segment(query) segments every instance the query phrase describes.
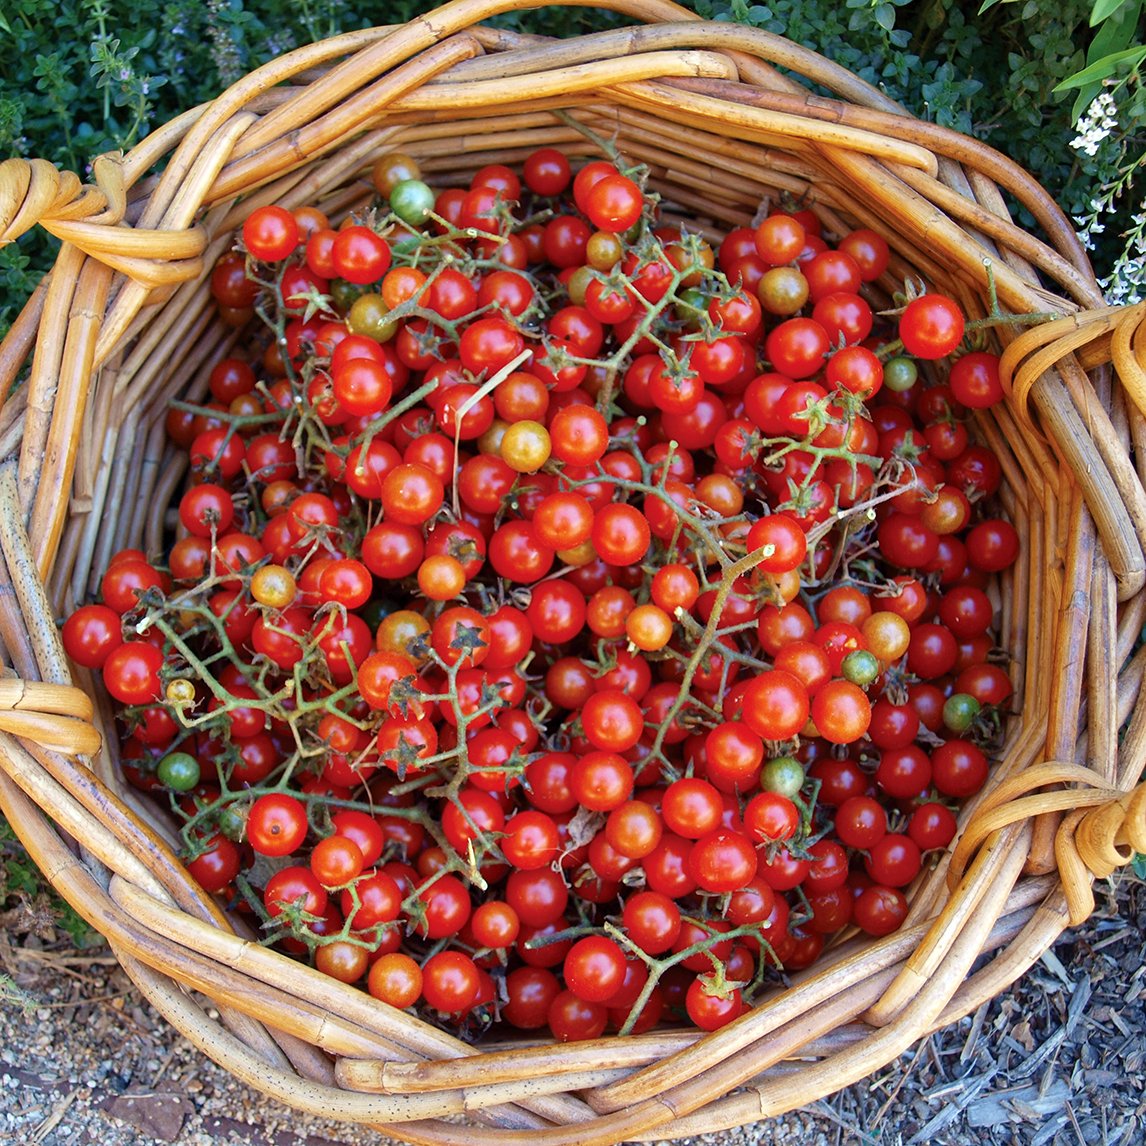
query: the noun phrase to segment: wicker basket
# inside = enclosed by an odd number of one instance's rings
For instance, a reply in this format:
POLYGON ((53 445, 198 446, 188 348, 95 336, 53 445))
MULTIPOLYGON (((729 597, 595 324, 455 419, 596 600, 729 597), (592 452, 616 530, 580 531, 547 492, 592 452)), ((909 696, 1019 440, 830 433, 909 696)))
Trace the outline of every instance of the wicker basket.
POLYGON ((556 43, 476 25, 522 0, 460 0, 405 25, 340 36, 279 58, 150 136, 127 156, 98 159, 91 187, 41 161, 0 164, 0 242, 39 223, 64 242, 57 262, 0 347, 0 546, 0 638, 9 675, 0 682, 0 807, 54 886, 104 936, 145 996, 198 1047, 246 1082, 299 1109, 371 1125, 414 1143, 603 1143, 650 1140, 733 1127, 802 1106, 879 1069, 920 1037, 967 1014, 1020 976, 1064 928, 1092 910, 1091 882, 1146 847, 1146 787, 1137 787, 1146 748, 1146 705, 1139 703, 1146 652, 1131 656, 1146 615, 1146 497, 1138 474, 1146 464, 1146 331, 1142 308, 1107 309, 1069 223, 1032 179, 994 151, 953 132, 914 119, 841 68, 770 33, 697 20, 667 0, 610 0, 645 25, 556 43), (205 277, 255 205, 318 203, 337 215, 369 197, 364 171, 383 150, 411 151, 432 178, 461 177, 486 162, 514 162, 542 143, 584 156, 590 147, 556 110, 618 140, 625 155, 648 164, 663 198, 716 229, 748 223, 762 198, 785 191, 808 200, 831 230, 872 226, 892 244, 894 276, 917 272, 980 317, 989 307, 989 263, 1001 306, 1013 312, 1056 310, 1062 319, 1002 336, 1009 400, 977 423, 1004 466, 1006 506, 1025 543, 1004 587, 1004 635, 1021 704, 990 787, 966 812, 955 852, 914 886, 905 928, 881 941, 850 941, 732 1025, 709 1036, 683 1030, 560 1046, 530 1042, 477 1049, 247 940, 189 879, 145 809, 119 782, 108 701, 65 662, 52 619, 85 597, 113 549, 137 545, 159 552, 164 510, 180 482, 161 424, 170 397, 202 393, 203 367, 225 353, 234 334, 215 319, 205 277), (1011 222, 1003 192, 1024 203, 1050 238, 1050 247, 1011 222), (801 74, 838 98, 811 95, 788 75, 801 74), (11 386, 34 346, 30 380, 11 386))

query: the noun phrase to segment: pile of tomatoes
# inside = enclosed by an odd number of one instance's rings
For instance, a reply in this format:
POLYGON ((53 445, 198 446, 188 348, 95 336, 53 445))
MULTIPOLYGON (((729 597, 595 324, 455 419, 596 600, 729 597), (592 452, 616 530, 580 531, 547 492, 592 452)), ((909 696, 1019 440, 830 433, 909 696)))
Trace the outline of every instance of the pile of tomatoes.
POLYGON ((466 186, 432 190, 408 155, 384 155, 373 168, 374 201, 336 226, 317 208, 258 207, 211 277, 222 318, 243 332, 239 351, 210 365, 205 404, 174 403, 166 424, 189 472, 167 553, 117 552, 98 595, 63 621, 63 644, 76 663, 98 671, 119 712, 124 774, 172 810, 190 873, 283 950, 390 1003, 472 1036, 498 1021, 575 1040, 684 1020, 711 1031, 733 1020, 785 972, 805 967, 845 928, 886 935, 906 917, 906 888, 955 835, 957 805, 982 787, 1013 688, 992 639, 997 575, 1018 557, 1018 533, 996 510, 1000 463, 969 435, 969 412, 1002 398, 997 361, 952 299, 916 288, 888 297, 888 246, 872 230, 827 237, 812 212, 779 206, 727 234, 679 219, 615 156, 572 169, 562 153, 542 148, 515 170, 487 165, 466 186))

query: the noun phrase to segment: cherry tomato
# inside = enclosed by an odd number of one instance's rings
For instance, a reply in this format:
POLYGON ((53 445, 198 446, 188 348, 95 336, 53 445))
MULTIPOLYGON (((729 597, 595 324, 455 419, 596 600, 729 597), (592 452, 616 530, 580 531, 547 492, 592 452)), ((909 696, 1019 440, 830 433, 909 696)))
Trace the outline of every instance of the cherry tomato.
POLYGON ((962 341, 965 324, 963 312, 952 299, 937 294, 925 294, 911 301, 904 310, 899 319, 899 333, 906 351, 916 357, 929 360, 938 359, 952 353, 962 341))
POLYGON ((293 252, 298 245, 300 237, 297 221, 289 211, 276 205, 267 205, 255 209, 243 223, 242 232, 243 242, 248 252, 256 259, 266 262, 276 262, 284 259, 293 252))

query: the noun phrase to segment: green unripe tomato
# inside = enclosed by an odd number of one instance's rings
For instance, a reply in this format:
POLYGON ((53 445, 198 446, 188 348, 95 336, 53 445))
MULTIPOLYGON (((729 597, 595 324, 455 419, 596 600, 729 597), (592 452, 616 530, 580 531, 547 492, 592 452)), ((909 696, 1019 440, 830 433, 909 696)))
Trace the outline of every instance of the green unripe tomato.
POLYGON ((367 287, 353 284, 344 279, 336 278, 331 282, 329 291, 336 310, 341 314, 346 314, 354 303, 362 294, 367 293, 367 287))
POLYGON ((891 359, 884 364, 883 384, 890 390, 897 392, 903 392, 910 389, 918 379, 918 369, 914 360, 902 356, 891 359))
POLYGON ((587 265, 576 268, 569 277, 566 287, 570 302, 577 306, 583 306, 585 301, 587 289, 594 278, 593 269, 587 265))
POLYGON ((872 652, 865 650, 853 650, 844 658, 841 667, 842 676, 852 683, 862 687, 869 685, 878 677, 883 668, 879 660, 872 652))
POLYGON ((369 625, 371 632, 376 632, 379 625, 386 615, 392 611, 392 606, 380 598, 373 598, 355 612, 369 625))
POLYGON ((418 179, 407 179, 398 183, 390 193, 389 200, 391 211, 401 220, 411 226, 420 226, 427 220, 434 206, 436 198, 434 191, 425 183, 418 179))
POLYGON ((805 780, 805 773, 801 764, 790 755, 771 759, 765 763, 761 773, 760 786, 762 790, 773 792, 791 799, 798 795, 802 788, 805 780))
POLYGON ((236 803, 231 803, 219 811, 217 820, 219 831, 228 838, 234 840, 240 840, 243 836, 246 826, 246 816, 236 803))
POLYGON ((191 791, 200 781, 201 771, 199 761, 187 752, 177 751, 166 754, 159 762, 157 768, 157 777, 164 786, 174 791, 181 792, 191 791))
POLYGON ((397 331, 397 323, 389 317, 389 309, 379 294, 371 292, 360 296, 353 302, 347 315, 347 323, 351 333, 368 337, 380 343, 389 341, 397 331))
POLYGON ((695 324, 699 322, 700 314, 705 311, 711 298, 698 288, 690 287, 679 291, 674 309, 677 318, 687 324, 695 324))
POLYGON ((981 703, 974 697, 965 693, 955 693, 945 701, 942 712, 943 723, 950 730, 957 733, 964 732, 970 727, 981 711, 981 703))

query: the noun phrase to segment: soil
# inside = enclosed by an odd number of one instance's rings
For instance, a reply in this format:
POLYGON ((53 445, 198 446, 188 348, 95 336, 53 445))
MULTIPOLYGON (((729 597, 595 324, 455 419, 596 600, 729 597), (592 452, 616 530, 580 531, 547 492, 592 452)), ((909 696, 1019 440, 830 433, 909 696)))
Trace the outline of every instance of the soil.
MULTIPOLYGON (((923 1040, 881 1073, 787 1118, 690 1140, 698 1146, 968 1146, 1137 1146, 1146 1140, 1146 967, 1142 961, 1146 926, 1146 885, 1128 875, 1100 888, 1098 912, 1081 928, 1068 934, 1014 988, 962 1022, 923 1040)), ((0 1140, 40 1146, 222 1146, 387 1146, 388 1138, 343 1124, 306 1118, 253 1091, 207 1060, 152 1011, 103 947, 77 951, 40 918, 22 927, 10 911, 0 932, 0 968, 15 985, 15 996, 0 1002, 0 1140)))

